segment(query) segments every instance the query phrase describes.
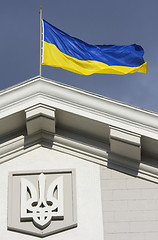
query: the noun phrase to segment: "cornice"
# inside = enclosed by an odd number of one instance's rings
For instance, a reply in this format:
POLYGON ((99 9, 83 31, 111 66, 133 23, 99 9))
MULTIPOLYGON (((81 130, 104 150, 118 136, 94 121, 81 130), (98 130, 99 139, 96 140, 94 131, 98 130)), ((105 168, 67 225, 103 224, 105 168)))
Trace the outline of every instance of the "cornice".
MULTIPOLYGON (((143 163, 144 156, 149 155, 150 146, 157 146, 158 134, 158 114, 154 113, 132 106, 104 97, 72 87, 38 76, 27 81, 0 92, 0 125, 4 127, 3 131, 0 130, 1 143, 0 152, 0 164, 15 157, 28 152, 39 147, 43 147, 75 156, 85 160, 136 176, 158 183, 158 172, 157 167, 152 167, 148 164, 143 163), (83 122, 88 126, 92 124, 91 129, 82 128, 83 122), (68 123, 73 124, 73 121, 77 121, 71 130, 68 123), (11 122, 13 123, 12 128, 8 128, 11 122), (84 137, 87 137, 87 141, 82 141, 84 137), (77 127, 77 133, 73 132, 77 127), (66 135, 63 131, 67 131, 66 135), (102 135, 101 131, 105 132, 102 135), (142 150, 144 146, 145 151, 142 150), (72 137, 76 134, 76 137, 72 137)), ((158 154, 157 147, 152 151, 155 159, 158 154)))
POLYGON ((72 87, 38 76, 22 83, 0 92, 0 117, 1 119, 7 116, 16 112, 24 110, 32 105, 41 103, 46 104, 57 109, 71 112, 78 115, 82 116, 116 127, 127 129, 132 132, 156 139, 158 139, 158 114, 151 112, 132 106, 101 96, 91 93, 72 87))

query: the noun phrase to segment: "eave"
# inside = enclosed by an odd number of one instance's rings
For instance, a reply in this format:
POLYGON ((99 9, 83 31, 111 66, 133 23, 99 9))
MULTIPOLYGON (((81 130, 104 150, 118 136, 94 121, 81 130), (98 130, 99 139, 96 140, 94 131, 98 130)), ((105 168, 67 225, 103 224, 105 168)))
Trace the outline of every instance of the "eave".
POLYGON ((141 109, 101 96, 91 93, 69 86, 38 76, 0 92, 0 122, 1 162, 7 161, 15 156, 15 152, 21 154, 35 147, 46 146, 57 150, 64 151, 64 147, 67 146, 67 152, 72 152, 81 158, 114 168, 118 170, 124 168, 128 174, 138 175, 142 171, 140 165, 149 170, 142 170, 152 174, 157 180, 157 173, 158 139, 158 114, 141 109), (155 163, 150 165, 150 161, 155 163))

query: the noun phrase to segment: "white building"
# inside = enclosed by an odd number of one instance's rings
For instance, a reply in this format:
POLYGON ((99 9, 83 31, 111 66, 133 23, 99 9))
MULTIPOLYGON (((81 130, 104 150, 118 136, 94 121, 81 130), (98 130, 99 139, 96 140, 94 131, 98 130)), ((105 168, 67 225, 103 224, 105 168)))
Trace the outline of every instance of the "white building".
POLYGON ((43 237, 49 240, 134 240, 154 240, 158 238, 158 129, 158 114, 151 112, 59 83, 38 76, 27 81, 0 92, 0 240, 31 240, 43 237))

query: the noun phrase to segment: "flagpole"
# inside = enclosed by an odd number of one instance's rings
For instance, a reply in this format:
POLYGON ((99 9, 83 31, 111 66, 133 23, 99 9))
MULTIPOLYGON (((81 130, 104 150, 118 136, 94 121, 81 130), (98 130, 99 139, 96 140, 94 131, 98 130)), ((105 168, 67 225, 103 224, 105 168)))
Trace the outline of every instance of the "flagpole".
POLYGON ((42 7, 40 4, 40 61, 39 74, 41 77, 42 67, 42 7))

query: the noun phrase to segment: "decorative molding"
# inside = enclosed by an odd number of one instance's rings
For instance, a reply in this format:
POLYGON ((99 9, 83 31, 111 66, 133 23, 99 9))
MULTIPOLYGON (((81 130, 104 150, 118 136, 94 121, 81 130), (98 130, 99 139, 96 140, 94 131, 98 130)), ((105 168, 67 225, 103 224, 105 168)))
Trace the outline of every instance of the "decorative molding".
POLYGON ((6 162, 7 161, 13 158, 17 155, 17 156, 38 147, 45 147, 50 149, 59 151, 73 155, 78 157, 95 163, 99 163, 104 162, 107 160, 108 154, 107 152, 109 148, 107 144, 105 144, 105 149, 94 147, 96 146, 86 144, 78 141, 74 139, 67 138, 57 134, 53 135, 47 132, 42 132, 40 131, 33 135, 24 137, 22 136, 15 139, 9 141, 5 143, 2 149, 3 151, 3 155, 1 155, 0 159, 0 163, 6 162))
MULTIPOLYGON (((109 147, 105 143, 105 149, 97 148, 91 145, 85 144, 81 142, 76 141, 73 139, 68 139, 59 135, 55 135, 52 141, 52 136, 45 132, 41 132, 36 134, 30 138, 26 138, 26 139, 22 136, 9 141, 2 146, 1 150, 4 153, 0 157, 0 164, 15 158, 21 155, 31 151, 40 147, 44 147, 57 151, 72 155, 84 160, 110 168, 133 176, 142 178, 153 182, 158 183, 158 171, 157 167, 153 167, 143 163, 146 158, 142 156, 141 162, 125 157, 113 153, 109 153, 109 147), (40 137, 36 136, 40 133, 40 137), (23 146, 25 141, 25 147, 23 146), (47 136, 45 139, 45 134, 47 136), (50 138, 50 141, 47 140, 50 138)), ((150 163, 150 157, 149 160, 150 163)))
POLYGON ((3 162, 3 159, 6 158, 11 155, 15 152, 16 152, 20 151, 24 149, 24 136, 21 136, 14 138, 11 140, 5 142, 1 144, 0 149, 0 163, 3 162))

